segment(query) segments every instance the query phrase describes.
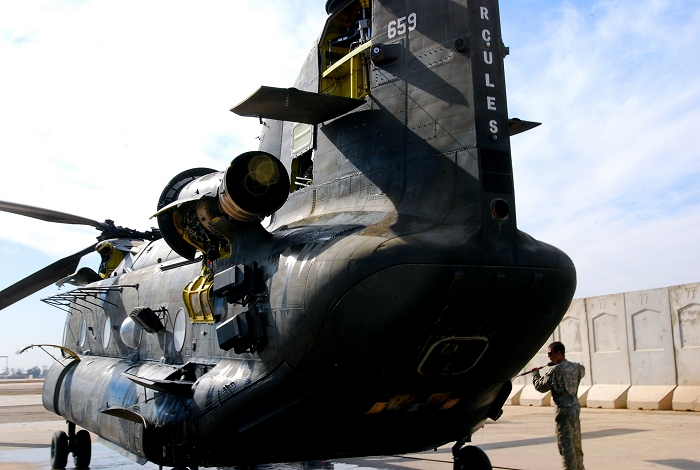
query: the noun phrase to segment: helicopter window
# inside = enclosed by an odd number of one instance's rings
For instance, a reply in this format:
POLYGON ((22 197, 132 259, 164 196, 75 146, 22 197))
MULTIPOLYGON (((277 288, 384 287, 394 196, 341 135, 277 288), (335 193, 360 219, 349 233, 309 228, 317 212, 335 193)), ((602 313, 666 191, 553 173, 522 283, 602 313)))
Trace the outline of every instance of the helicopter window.
POLYGON ((128 347, 134 349, 138 349, 141 339, 142 329, 131 317, 127 317, 122 323, 120 330, 120 336, 124 344, 128 347))
POLYGON ((291 169, 292 169, 291 176, 290 193, 311 185, 313 181, 313 169, 312 150, 310 150, 297 157, 292 160, 291 169))
POLYGON ((292 154, 290 186, 290 193, 311 185, 313 181, 313 156, 314 126, 308 124, 296 123, 292 129, 292 154))
POLYGON ((173 345, 175 349, 178 353, 182 350, 185 342, 186 329, 187 327, 186 316, 183 308, 180 308, 177 313, 174 323, 173 332, 173 345))
POLYGON ((301 123, 295 123, 292 128, 292 155, 297 156, 305 152, 313 147, 314 129, 313 125, 301 123))
POLYGON ((103 348, 106 349, 108 348, 111 337, 111 320, 109 316, 107 316, 105 322, 103 333, 103 348))
POLYGON ((81 326, 79 340, 79 347, 81 348, 84 346, 87 334, 87 324, 85 318, 81 326))
POLYGON ((101 261, 99 269, 99 276, 104 279, 110 277, 114 271, 123 259, 123 255, 112 242, 104 241, 97 245, 96 250, 101 255, 101 261))
POLYGON ((332 15, 328 21, 320 42, 322 66, 322 77, 320 83, 320 93, 329 94, 353 98, 363 98, 369 94, 369 48, 371 44, 371 13, 369 0, 359 0, 352 2, 332 15))

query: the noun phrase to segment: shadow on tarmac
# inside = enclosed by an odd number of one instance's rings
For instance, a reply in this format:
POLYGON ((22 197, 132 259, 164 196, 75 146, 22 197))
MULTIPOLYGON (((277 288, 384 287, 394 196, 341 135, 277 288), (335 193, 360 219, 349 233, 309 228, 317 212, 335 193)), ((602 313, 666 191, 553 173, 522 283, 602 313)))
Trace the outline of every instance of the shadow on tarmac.
POLYGON ((4 447, 19 448, 50 448, 50 444, 44 444, 22 443, 0 442, 0 449, 4 447))
MULTIPOLYGON (((498 449, 533 446, 539 445, 556 443, 556 437, 552 435, 544 437, 515 440, 481 444, 475 444, 484 451, 498 449)), ((598 439, 651 431, 646 429, 611 428, 602 430, 585 432, 582 433, 582 440, 598 439)), ((448 454, 451 459, 451 452, 450 447, 444 447, 434 452, 435 455, 448 454)), ((693 470, 700 468, 696 465, 693 470)), ((684 469, 686 467, 677 467, 684 469)))
MULTIPOLYGON (((552 436, 548 436, 546 437, 534 438, 517 440, 484 444, 480 444, 479 447, 486 451, 494 449, 520 447, 531 446, 545 444, 556 443, 556 437, 552 436)), ((617 428, 609 429, 582 433, 582 440, 594 439, 611 437, 648 431, 649 430, 617 428)))
POLYGON ((700 462, 692 460, 684 459, 669 459, 665 460, 648 460, 648 462, 662 465, 670 467, 675 469, 686 470, 695 470, 700 468, 700 462))

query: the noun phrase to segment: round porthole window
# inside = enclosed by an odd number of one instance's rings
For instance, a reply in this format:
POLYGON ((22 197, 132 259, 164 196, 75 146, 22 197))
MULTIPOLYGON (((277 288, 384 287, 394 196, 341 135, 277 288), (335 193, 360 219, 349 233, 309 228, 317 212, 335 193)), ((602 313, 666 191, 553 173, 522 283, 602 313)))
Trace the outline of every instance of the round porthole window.
POLYGON ((137 324, 134 321, 131 317, 127 317, 122 323, 120 329, 120 336, 124 344, 128 347, 133 349, 137 349, 139 347, 142 333, 142 328, 137 324))
POLYGON ((81 326, 79 338, 79 347, 83 349, 86 340, 87 330, 87 324, 85 318, 81 326))
POLYGON ((179 353, 182 349, 184 345, 186 333, 187 323, 187 316, 184 312, 184 309, 180 308, 177 313, 174 323, 173 336, 173 343, 175 350, 179 353))
POLYGON ((110 317, 106 317, 105 323, 103 331, 103 348, 106 349, 109 347, 109 343, 111 338, 111 321, 110 317))

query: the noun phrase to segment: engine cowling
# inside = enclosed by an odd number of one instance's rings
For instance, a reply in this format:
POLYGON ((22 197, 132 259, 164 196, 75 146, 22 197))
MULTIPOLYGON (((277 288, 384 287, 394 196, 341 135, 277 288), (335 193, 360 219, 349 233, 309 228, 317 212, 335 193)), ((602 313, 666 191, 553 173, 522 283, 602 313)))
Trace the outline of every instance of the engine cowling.
POLYGON ((279 209, 287 200, 290 185, 288 172, 279 160, 267 152, 253 151, 241 154, 233 160, 225 171, 219 172, 206 168, 196 168, 182 172, 170 181, 161 194, 156 215, 163 238, 174 251, 188 259, 194 259, 197 250, 207 253, 216 250, 215 257, 224 256, 231 248, 227 239, 212 226, 212 221, 220 216, 241 225, 241 229, 250 224, 258 224, 265 217, 279 209))

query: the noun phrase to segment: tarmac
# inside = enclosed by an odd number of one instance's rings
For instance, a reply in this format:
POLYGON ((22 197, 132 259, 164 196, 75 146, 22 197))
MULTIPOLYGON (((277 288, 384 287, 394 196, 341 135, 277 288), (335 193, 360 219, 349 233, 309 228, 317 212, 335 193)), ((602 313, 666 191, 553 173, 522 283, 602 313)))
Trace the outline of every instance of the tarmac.
MULTIPOLYGON (((613 470, 628 469, 700 469, 700 412, 611 410, 583 408, 581 414, 584 460, 587 469, 613 470)), ((482 429, 474 435, 472 445, 477 445, 488 454, 494 469, 513 470, 555 470, 562 469, 554 435, 554 407, 507 406, 498 422, 488 421, 482 429)), ((0 470, 49 470, 50 439, 55 430, 66 430, 65 422, 59 417, 45 410, 41 404, 40 388, 36 384, 23 387, 13 386, 9 392, 6 384, 0 384, 0 470)), ((321 466, 297 463, 263 466, 267 469, 290 470, 321 468, 328 470, 363 470, 376 469, 399 470, 452 470, 451 447, 445 446, 434 451, 414 454, 335 460, 321 466)), ((93 436, 93 444, 91 469, 150 470, 159 468, 153 464, 139 465, 97 442, 97 437, 93 436)), ((73 461, 69 458, 69 469, 73 461)))

